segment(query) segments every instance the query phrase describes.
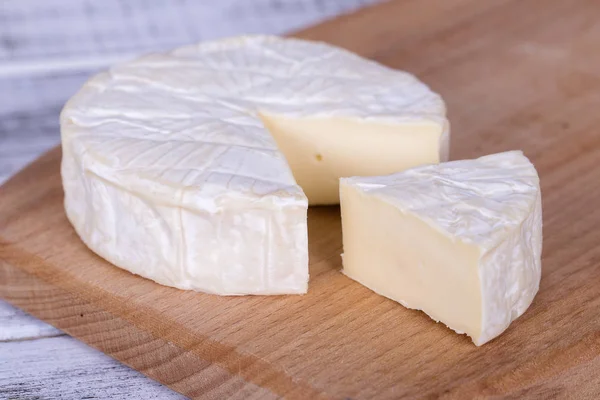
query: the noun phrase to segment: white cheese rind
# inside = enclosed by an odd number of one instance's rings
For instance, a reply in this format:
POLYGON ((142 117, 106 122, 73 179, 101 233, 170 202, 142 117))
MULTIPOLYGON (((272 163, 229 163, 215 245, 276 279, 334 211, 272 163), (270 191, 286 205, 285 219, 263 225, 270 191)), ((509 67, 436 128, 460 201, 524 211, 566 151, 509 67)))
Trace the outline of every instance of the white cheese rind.
MULTIPOLYGON (((465 272, 474 267, 479 279, 478 286, 481 296, 479 327, 468 332, 475 344, 480 345, 499 335, 519 316, 528 308, 538 290, 541 274, 542 222, 541 195, 538 176, 534 167, 521 152, 515 151, 491 155, 474 160, 457 161, 415 168, 393 175, 378 177, 358 177, 342 179, 342 190, 356 190, 368 197, 372 197, 391 205, 402 215, 414 216, 456 243, 470 246, 480 254, 475 266, 466 266, 465 272)), ((349 276, 361 282, 370 279, 368 268, 377 268, 377 266, 366 266, 362 268, 352 265, 349 276)), ((373 280, 370 287, 380 293, 384 284, 373 280)), ((436 317, 457 331, 461 330, 444 320, 444 316, 437 313, 436 317)), ((350 221, 353 216, 344 214, 344 197, 342 196, 342 216, 350 221)), ((403 297, 402 293, 386 294, 398 301, 403 297)), ((346 254, 361 250, 346 249, 346 237, 344 242, 346 254)), ((404 304, 409 307, 421 309, 420 304, 404 304)), ((346 257, 344 261, 345 266, 353 262, 346 257)), ((344 235, 353 235, 344 226, 344 235)), ((424 310, 436 315, 436 309, 424 310)), ((465 273, 464 282, 470 277, 465 273)))
MULTIPOLYGON (((93 250, 116 265, 166 285, 221 294, 262 294, 303 293, 307 291, 308 267, 306 216, 307 203, 338 203, 338 178, 347 171, 371 173, 374 163, 361 157, 360 148, 364 149, 377 130, 397 129, 397 135, 377 148, 370 148, 369 154, 390 153, 372 172, 389 172, 428 162, 439 162, 447 157, 449 133, 444 104, 440 97, 410 74, 393 70, 333 46, 319 43, 262 36, 249 36, 187 46, 164 54, 152 54, 113 68, 92 78, 66 105, 61 115, 63 158, 62 172, 67 216, 84 242, 93 250), (364 126, 364 141, 357 140, 347 152, 358 157, 352 162, 336 159, 338 151, 311 131, 313 147, 296 159, 311 157, 316 150, 317 168, 336 178, 310 189, 314 199, 307 199, 278 145, 264 124, 270 117, 301 121, 327 121, 337 119, 364 126), (409 138, 413 126, 423 127, 423 134, 409 138)), ((343 140, 343 130, 327 130, 338 141, 343 140)))

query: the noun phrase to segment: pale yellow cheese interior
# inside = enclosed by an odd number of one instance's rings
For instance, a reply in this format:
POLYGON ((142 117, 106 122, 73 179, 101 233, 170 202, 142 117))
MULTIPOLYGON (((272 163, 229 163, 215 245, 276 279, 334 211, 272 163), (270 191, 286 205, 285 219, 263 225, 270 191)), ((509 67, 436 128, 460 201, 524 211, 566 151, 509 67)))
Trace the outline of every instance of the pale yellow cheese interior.
POLYGON ((440 154, 445 152, 441 149, 442 125, 432 122, 420 122, 397 124, 388 124, 340 118, 294 118, 261 114, 262 121, 275 140, 280 150, 288 161, 295 179, 307 197, 310 205, 339 204, 339 177, 372 176, 394 173, 417 165, 441 162, 440 154))
POLYGON ((399 302, 409 308, 422 310, 436 321, 441 321, 454 330, 476 338, 480 337, 482 322, 482 300, 478 266, 480 255, 478 247, 446 236, 415 216, 404 213, 385 201, 365 194, 355 187, 342 184, 341 192, 343 239, 343 273, 379 294, 399 302))

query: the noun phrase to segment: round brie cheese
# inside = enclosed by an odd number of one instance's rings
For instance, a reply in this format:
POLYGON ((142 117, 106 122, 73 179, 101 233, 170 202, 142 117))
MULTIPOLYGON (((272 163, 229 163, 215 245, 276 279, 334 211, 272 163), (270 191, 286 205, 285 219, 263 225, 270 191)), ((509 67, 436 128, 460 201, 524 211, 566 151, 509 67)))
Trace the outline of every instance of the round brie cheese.
POLYGON ((153 54, 114 67, 92 78, 66 105, 61 115, 63 159, 62 170, 66 213, 77 232, 90 249, 117 266, 169 286, 221 294, 268 294, 303 293, 307 291, 308 265, 306 206, 339 203, 339 177, 387 174, 422 164, 447 160, 449 133, 443 100, 412 75, 392 69, 328 44, 264 36, 247 36, 183 47, 167 53, 153 54))

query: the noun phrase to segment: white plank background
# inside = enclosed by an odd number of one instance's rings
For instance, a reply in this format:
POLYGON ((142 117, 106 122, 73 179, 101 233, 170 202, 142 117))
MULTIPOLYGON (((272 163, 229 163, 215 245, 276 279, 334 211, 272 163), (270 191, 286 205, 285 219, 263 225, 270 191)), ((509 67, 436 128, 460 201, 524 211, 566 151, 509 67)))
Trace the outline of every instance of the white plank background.
MULTIPOLYGON (((115 62, 131 58, 141 53, 169 48, 182 44, 245 33, 285 33, 381 0, 76 0, 0 0, 0 184, 39 155, 59 143, 58 114, 63 104, 91 74, 115 62)), ((89 398, 112 399, 178 399, 183 397, 25 313, 0 300, 0 399, 78 399, 89 398)))

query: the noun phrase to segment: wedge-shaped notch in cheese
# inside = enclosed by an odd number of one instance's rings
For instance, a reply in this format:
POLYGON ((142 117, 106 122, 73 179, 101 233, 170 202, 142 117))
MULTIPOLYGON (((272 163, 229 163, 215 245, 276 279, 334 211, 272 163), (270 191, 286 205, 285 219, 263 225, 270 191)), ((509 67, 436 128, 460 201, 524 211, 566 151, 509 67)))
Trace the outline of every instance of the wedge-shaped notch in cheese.
POLYGON ((343 273, 380 294, 396 301, 409 308, 422 310, 435 320, 442 322, 455 331, 468 334, 476 345, 482 345, 500 334, 529 307, 538 289, 541 274, 542 226, 541 196, 537 171, 520 150, 487 156, 474 160, 457 161, 413 168, 397 174, 377 177, 354 177, 341 180, 341 201, 343 236, 343 273))
POLYGON ((338 204, 340 176, 387 174, 425 163, 437 163, 447 158, 449 133, 442 99, 409 73, 393 70, 336 47, 321 43, 262 36, 223 39, 180 48, 168 53, 150 55, 115 67, 91 79, 66 105, 61 116, 63 158, 62 171, 67 216, 84 242, 97 253, 119 267, 169 286, 221 294, 274 294, 306 292, 308 279, 307 204, 338 204))

